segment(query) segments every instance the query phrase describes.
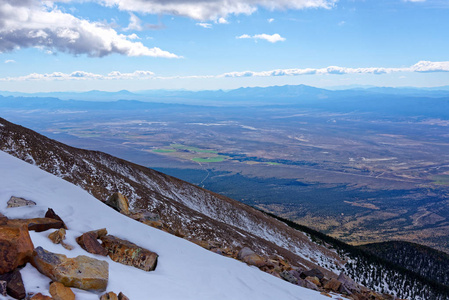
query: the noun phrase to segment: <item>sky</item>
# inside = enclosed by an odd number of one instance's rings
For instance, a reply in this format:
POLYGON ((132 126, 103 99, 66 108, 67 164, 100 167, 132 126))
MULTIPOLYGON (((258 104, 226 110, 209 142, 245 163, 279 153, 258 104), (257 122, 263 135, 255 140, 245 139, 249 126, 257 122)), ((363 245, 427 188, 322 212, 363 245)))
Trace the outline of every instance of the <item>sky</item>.
POLYGON ((171 89, 203 90, 232 89, 241 87, 303 84, 321 87, 352 86, 356 85, 432 87, 449 85, 449 0, 175 0, 0 0, 0 90, 26 92, 75 91, 101 90, 108 91, 128 90, 171 89))

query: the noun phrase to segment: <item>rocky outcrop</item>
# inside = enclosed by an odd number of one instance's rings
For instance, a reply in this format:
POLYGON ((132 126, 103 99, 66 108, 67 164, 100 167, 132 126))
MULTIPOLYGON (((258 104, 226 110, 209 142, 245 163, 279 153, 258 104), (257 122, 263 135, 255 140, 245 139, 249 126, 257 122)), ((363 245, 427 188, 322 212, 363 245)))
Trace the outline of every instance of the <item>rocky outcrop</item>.
POLYGON ((356 293, 360 293, 361 291, 361 289, 359 285, 352 279, 342 272, 341 272, 338 278, 338 279, 342 284, 341 289, 340 287, 340 292, 347 294, 356 293))
POLYGON ((129 201, 127 197, 122 194, 118 192, 116 192, 105 202, 107 205, 124 214, 129 214, 129 201))
POLYGON ((31 262, 35 268, 39 270, 40 272, 53 280, 61 283, 68 287, 74 287, 85 290, 94 290, 103 291, 106 289, 109 275, 108 270, 108 262, 99 260, 85 256, 79 256, 75 258, 68 258, 64 255, 60 254, 56 254, 45 250, 41 247, 37 247, 34 252, 31 262))
POLYGON ((147 271, 154 271, 157 265, 158 256, 157 254, 128 241, 121 239, 111 235, 107 235, 101 238, 103 245, 108 252, 109 256, 113 261, 138 268, 147 271))
POLYGON ((75 300, 75 295, 72 290, 61 283, 57 282, 52 282, 50 285, 49 291, 52 296, 54 300, 75 300))
POLYGON ((27 226, 23 224, 18 226, 10 225, 8 220, 8 224, 0 226, 0 275, 14 270, 19 266, 28 262, 32 255, 34 247, 29 234, 27 226))
POLYGON ((7 204, 7 208, 21 207, 26 206, 33 206, 37 204, 33 201, 24 199, 24 198, 12 196, 8 201, 7 204))

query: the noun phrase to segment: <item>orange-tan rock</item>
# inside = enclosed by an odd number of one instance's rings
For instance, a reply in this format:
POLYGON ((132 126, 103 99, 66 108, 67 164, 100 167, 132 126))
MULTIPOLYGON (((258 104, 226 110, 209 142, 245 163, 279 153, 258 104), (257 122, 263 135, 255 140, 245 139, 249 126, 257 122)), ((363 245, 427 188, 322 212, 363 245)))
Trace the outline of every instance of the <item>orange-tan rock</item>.
POLYGON ((117 295, 113 292, 109 292, 104 294, 100 297, 100 300, 119 300, 117 295))
POLYGON ((29 299, 32 300, 53 300, 53 298, 49 296, 44 295, 40 293, 34 295, 29 299))
POLYGON ((63 228, 65 224, 61 221, 49 218, 34 218, 32 219, 12 219, 8 220, 7 224, 15 226, 17 226, 25 224, 28 226, 28 230, 33 231, 40 232, 45 231, 49 229, 56 229, 63 228))
POLYGON ((268 262, 263 257, 255 253, 254 251, 247 247, 245 247, 239 251, 237 258, 242 261, 250 265, 253 265, 257 267, 263 267, 268 262))
POLYGON ((53 298, 53 299, 58 300, 75 300, 75 295, 71 289, 58 282, 52 282, 50 285, 49 291, 53 298))
POLYGON ((324 286, 325 289, 327 290, 331 290, 335 292, 338 292, 342 283, 338 280, 334 278, 331 278, 324 286))
POLYGON ((17 226, 7 224, 7 225, 0 225, 0 275, 14 270, 19 266, 28 262, 32 255, 34 247, 27 228, 24 224, 17 226))
POLYGON ((39 270, 40 272, 53 280, 61 283, 68 287, 74 287, 85 290, 93 290, 104 291, 107 286, 109 274, 108 268, 109 266, 107 262, 84 256, 80 256, 73 258, 68 258, 64 255, 60 254, 56 254, 45 250, 41 247, 37 247, 34 252, 31 262, 35 268, 39 270))

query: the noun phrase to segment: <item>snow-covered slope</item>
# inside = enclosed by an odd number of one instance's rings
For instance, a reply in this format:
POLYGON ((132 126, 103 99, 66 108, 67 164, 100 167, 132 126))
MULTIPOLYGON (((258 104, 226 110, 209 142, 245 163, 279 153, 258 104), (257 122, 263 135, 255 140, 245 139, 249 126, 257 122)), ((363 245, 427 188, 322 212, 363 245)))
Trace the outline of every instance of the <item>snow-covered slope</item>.
MULTIPOLYGON (((309 300, 329 298, 316 292, 293 285, 238 261, 215 254, 185 240, 135 221, 122 215, 99 201, 82 189, 39 169, 0 150, 0 212, 10 218, 25 218, 42 217, 48 208, 52 208, 64 220, 68 227, 66 243, 76 247, 70 252, 59 245, 52 244, 47 236, 52 230, 40 233, 30 232, 35 247, 40 246, 50 251, 64 254, 70 257, 85 255, 107 260, 109 264, 109 280, 108 291, 122 292, 132 300, 157 299, 193 299, 197 300, 204 299, 256 299, 309 300), (128 240, 158 253, 159 257, 158 268, 153 272, 147 272, 113 262, 108 258, 89 254, 76 244, 75 238, 85 232, 106 227, 109 233, 128 240), (37 206, 14 208, 6 208, 6 203, 12 196, 23 197, 36 202, 37 206)), ((41 292, 48 295, 49 279, 39 273, 29 264, 21 271, 28 292, 41 292)), ((79 290, 73 289, 78 299, 97 299, 99 295, 79 290)))

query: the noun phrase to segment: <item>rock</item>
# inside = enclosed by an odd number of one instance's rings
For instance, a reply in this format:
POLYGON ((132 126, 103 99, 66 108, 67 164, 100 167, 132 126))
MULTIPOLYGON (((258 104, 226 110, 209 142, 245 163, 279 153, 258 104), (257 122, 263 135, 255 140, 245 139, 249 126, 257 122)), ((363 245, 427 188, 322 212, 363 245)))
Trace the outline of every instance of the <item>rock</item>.
POLYGON ((333 298, 331 295, 325 292, 321 292, 320 294, 326 296, 330 298, 333 298))
POLYGON ((304 279, 300 279, 297 284, 300 286, 310 289, 318 291, 319 289, 315 284, 309 281, 304 279))
POLYGON ((147 211, 141 211, 132 215, 132 218, 137 220, 141 222, 146 222, 144 221, 151 222, 155 222, 160 221, 160 215, 158 214, 147 211))
POLYGON ((341 272, 338 278, 339 281, 341 282, 345 289, 350 291, 350 293, 348 294, 355 293, 360 293, 361 291, 360 286, 352 279, 342 272, 341 272))
POLYGON ((48 235, 49 239, 55 244, 60 244, 65 238, 66 232, 64 228, 60 228, 60 229, 53 232, 48 235))
POLYGON ((7 295, 7 281, 4 280, 0 280, 0 295, 5 296, 7 295))
POLYGON ((63 228, 66 229, 67 229, 66 225, 65 224, 61 218, 52 210, 54 209, 49 208, 48 209, 45 215, 45 218, 49 218, 60 221, 63 223, 63 228))
POLYGON ((17 269, 11 273, 11 276, 9 280, 7 280, 7 294, 16 299, 22 299, 26 297, 26 293, 22 278, 20 271, 17 269))
POLYGON ((43 274, 53 280, 61 283, 68 287, 73 287, 85 290, 89 290, 104 291, 107 286, 109 273, 108 272, 108 262, 99 260, 85 256, 79 256, 75 258, 68 258, 64 255, 60 254, 56 254, 45 250, 41 247, 37 247, 34 252, 31 262, 33 266, 43 274))
POLYGON ((109 292, 104 294, 100 297, 100 300, 118 300, 118 299, 117 295, 113 292, 109 292))
POLYGON ((303 279, 310 276, 311 277, 316 277, 320 280, 324 278, 324 274, 318 269, 315 268, 310 270, 302 272, 301 277, 303 279))
POLYGON ((331 278, 324 286, 325 289, 327 290, 331 290, 335 292, 338 292, 342 283, 338 280, 334 278, 331 278))
POLYGON ((34 247, 28 231, 27 226, 23 224, 24 225, 19 226, 15 226, 7 225, 0 226, 0 274, 3 274, 12 271, 17 268, 17 267, 26 263, 29 261, 32 255, 34 247))
POLYGON ((32 300, 53 300, 53 298, 49 296, 46 296, 40 293, 34 295, 29 299, 32 300))
POLYGON ((35 218, 31 219, 12 219, 8 220, 8 225, 19 226, 25 224, 28 226, 28 230, 33 231, 40 232, 45 231, 49 229, 59 229, 64 227, 64 225, 62 221, 57 220, 49 218, 35 218))
POLYGON ((121 292, 120 292, 118 296, 118 300, 128 300, 130 299, 126 296, 121 292))
POLYGON ((75 295, 71 289, 58 282, 52 282, 50 285, 49 291, 53 298, 53 299, 58 300, 75 300, 75 295))
POLYGON ((124 214, 129 214, 129 202, 128 198, 120 193, 117 192, 112 195, 105 203, 109 206, 120 212, 124 214))
POLYGON ((317 279, 319 278, 315 276, 311 277, 313 276, 309 276, 304 279, 309 280, 307 281, 311 282, 318 286, 321 286, 321 283, 319 279, 317 279))
POLYGON ((298 283, 298 279, 294 276, 288 271, 284 271, 280 273, 280 276, 285 280, 291 283, 296 284, 298 283))
POLYGON ((97 239, 98 237, 98 233, 91 231, 92 232, 87 232, 80 236, 76 238, 77 243, 85 250, 90 253, 94 254, 98 254, 103 256, 107 256, 108 255, 108 251, 99 243, 97 239))
POLYGON ((103 245, 109 253, 109 256, 113 261, 138 268, 147 271, 154 271, 157 265, 158 256, 157 254, 128 241, 120 239, 112 235, 108 235, 101 238, 103 245))
POLYGON ((52 240, 53 243, 57 244, 61 244, 64 248, 68 250, 72 250, 73 248, 72 246, 67 244, 63 241, 65 238, 66 232, 64 228, 60 228, 60 229, 48 235, 49 239, 52 240))
POLYGON ((257 267, 261 267, 265 265, 266 265, 267 261, 262 257, 254 252, 254 251, 247 247, 244 247, 244 248, 240 250, 237 256, 238 259, 250 265, 253 265, 257 267))
POLYGON ((7 204, 7 208, 21 207, 26 206, 33 206, 37 204, 33 201, 24 199, 24 198, 12 196, 8 201, 7 204))

